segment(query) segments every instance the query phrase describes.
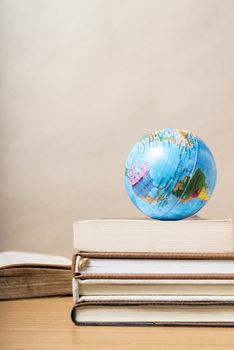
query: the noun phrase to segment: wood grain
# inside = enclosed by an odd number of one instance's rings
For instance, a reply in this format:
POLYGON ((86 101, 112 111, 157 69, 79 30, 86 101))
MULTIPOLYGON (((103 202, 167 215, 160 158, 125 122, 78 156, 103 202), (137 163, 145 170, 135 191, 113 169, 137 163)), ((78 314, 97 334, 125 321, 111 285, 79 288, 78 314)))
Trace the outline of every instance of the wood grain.
POLYGON ((3 350, 13 349, 22 350, 64 349, 95 350, 103 349, 102 350, 130 349, 139 350, 165 350, 169 349, 178 350, 189 350, 200 349, 209 350, 211 349, 234 350, 234 328, 189 328, 183 327, 179 328, 171 327, 104 327, 77 327, 73 325, 70 319, 70 311, 73 303, 70 297, 65 298, 55 298, 9 301, 0 302, 0 348, 3 350))

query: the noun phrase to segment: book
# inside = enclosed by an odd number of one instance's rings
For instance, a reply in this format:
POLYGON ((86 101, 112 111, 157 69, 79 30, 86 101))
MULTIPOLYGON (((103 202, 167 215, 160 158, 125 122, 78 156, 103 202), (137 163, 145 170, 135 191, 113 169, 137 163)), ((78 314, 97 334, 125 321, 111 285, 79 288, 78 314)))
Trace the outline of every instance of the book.
POLYGON ((78 303, 81 297, 92 296, 137 296, 182 296, 225 296, 234 296, 234 280, 209 280, 211 279, 206 280, 202 279, 198 280, 180 279, 167 279, 163 280, 159 279, 136 279, 138 280, 131 279, 125 280, 127 279, 90 279, 82 280, 77 277, 72 280, 74 302, 78 303))
POLYGON ((115 325, 134 326, 138 325, 153 326, 166 326, 170 325, 177 326, 234 326, 234 303, 231 301, 198 301, 194 302, 184 301, 161 301, 147 300, 149 301, 137 300, 133 301, 125 300, 119 301, 85 301, 75 304, 72 310, 71 315, 73 322, 77 325, 115 325))
POLYGON ((221 258, 218 253, 214 255, 208 254, 202 254, 202 259, 199 259, 199 255, 190 255, 186 254, 187 258, 181 259, 169 258, 171 254, 168 254, 166 259, 160 259, 156 254, 154 259, 151 253, 150 258, 127 258, 128 254, 119 258, 101 258, 83 257, 78 254, 73 257, 73 274, 81 279, 234 279, 234 254, 221 254, 221 258))
POLYGON ((10 251, 0 253, 0 300, 5 300, 38 297, 57 296, 72 295, 71 280, 71 261, 63 257, 48 255, 10 251))
POLYGON ((232 228, 232 219, 217 220, 197 219, 189 219, 177 221, 161 221, 148 219, 142 220, 102 219, 104 220, 88 220, 75 222, 73 227, 74 231, 74 248, 80 252, 127 252, 131 253, 152 252, 187 252, 191 253, 195 252, 200 253, 229 253, 234 252, 234 238, 232 228))

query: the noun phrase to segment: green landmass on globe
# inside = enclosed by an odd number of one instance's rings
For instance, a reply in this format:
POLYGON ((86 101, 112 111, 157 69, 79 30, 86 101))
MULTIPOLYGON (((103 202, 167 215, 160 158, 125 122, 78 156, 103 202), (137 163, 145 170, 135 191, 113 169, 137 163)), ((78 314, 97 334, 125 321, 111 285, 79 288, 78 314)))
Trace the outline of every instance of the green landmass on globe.
POLYGON ((206 183, 206 179, 204 173, 198 168, 192 177, 188 176, 184 177, 183 179, 176 184, 172 191, 173 194, 177 197, 178 197, 181 202, 186 202, 191 200, 195 198, 205 201, 209 200, 208 188, 206 183))

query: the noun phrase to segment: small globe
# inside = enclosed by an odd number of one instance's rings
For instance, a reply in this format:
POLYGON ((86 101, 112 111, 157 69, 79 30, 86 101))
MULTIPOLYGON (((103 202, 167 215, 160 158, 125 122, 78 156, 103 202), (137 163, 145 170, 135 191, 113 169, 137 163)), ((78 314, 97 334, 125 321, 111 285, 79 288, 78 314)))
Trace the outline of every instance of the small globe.
POLYGON ((138 209, 151 218, 163 220, 179 220, 191 216, 200 210, 207 202, 211 196, 215 187, 216 181, 216 167, 214 159, 211 152, 202 140, 191 133, 180 129, 174 129, 166 128, 147 135, 137 142, 131 150, 126 161, 125 174, 125 186, 128 194, 131 200, 138 209))

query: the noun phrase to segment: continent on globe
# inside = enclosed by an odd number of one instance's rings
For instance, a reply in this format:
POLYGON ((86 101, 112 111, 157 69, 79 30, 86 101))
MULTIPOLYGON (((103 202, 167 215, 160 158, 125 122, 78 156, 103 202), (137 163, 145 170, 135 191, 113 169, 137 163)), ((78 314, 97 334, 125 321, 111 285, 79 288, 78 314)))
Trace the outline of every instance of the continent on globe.
POLYGON ((214 189, 216 181, 216 168, 214 159, 211 152, 201 139, 186 131, 179 129, 170 129, 168 128, 157 131, 145 136, 133 147, 128 156, 125 169, 125 186, 128 194, 135 206, 148 216, 163 220, 176 220, 185 218, 194 214, 203 207, 210 197, 214 189))
POLYGON ((208 190, 206 182, 204 173, 198 168, 195 173, 192 177, 191 180, 189 176, 187 176, 175 185, 172 192, 176 197, 178 197, 181 202, 184 202, 192 200, 193 198, 197 198, 206 202, 209 198, 208 190))

